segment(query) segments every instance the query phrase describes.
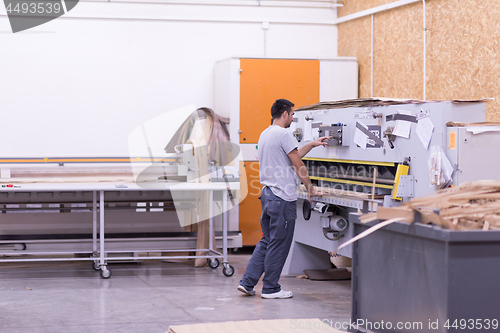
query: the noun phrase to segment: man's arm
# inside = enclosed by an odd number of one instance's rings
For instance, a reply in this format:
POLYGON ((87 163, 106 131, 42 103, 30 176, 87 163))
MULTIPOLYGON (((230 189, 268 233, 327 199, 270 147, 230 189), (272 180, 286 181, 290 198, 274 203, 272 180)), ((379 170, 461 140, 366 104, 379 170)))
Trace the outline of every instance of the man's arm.
POLYGON ((308 173, 307 169, 302 161, 302 160, 297 149, 293 149, 288 155, 297 174, 302 183, 304 184, 308 192, 308 199, 311 203, 311 196, 316 195, 317 194, 312 185, 308 173))
POLYGON ((329 144, 325 141, 327 140, 331 140, 331 137, 321 137, 307 144, 299 149, 298 152, 299 157, 302 158, 313 148, 322 145, 320 146, 325 146, 329 144))

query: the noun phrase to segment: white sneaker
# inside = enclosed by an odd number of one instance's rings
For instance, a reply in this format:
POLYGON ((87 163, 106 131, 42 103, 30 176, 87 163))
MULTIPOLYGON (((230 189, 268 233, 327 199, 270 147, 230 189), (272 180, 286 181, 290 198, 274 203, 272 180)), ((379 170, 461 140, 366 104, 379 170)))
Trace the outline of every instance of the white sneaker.
POLYGON ((241 285, 238 286, 240 287, 236 288, 241 292, 250 296, 254 296, 255 295, 255 291, 254 289, 248 290, 243 286, 241 285))
POLYGON ((293 297, 293 293, 291 291, 287 291, 281 290, 279 292, 268 294, 261 294, 261 297, 265 299, 284 299, 293 297))

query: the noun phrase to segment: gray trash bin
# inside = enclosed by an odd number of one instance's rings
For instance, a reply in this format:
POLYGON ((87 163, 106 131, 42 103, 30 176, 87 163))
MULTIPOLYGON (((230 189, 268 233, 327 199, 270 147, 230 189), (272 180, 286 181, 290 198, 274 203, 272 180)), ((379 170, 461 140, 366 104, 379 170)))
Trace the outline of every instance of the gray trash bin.
MULTIPOLYGON (((415 224, 395 223, 381 229, 358 241, 353 245, 352 288, 352 322, 362 324, 359 328, 350 330, 356 332, 500 332, 500 231, 452 231, 429 225, 415 224)), ((350 214, 350 220, 354 225, 354 234, 359 234, 377 222, 361 224, 355 214, 350 214)))

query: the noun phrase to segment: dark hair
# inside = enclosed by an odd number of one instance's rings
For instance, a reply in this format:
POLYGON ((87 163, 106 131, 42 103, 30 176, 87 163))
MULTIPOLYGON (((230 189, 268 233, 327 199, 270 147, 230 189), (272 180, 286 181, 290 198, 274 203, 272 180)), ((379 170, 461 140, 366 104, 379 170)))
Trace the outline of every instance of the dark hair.
POLYGON ((289 113, 294 105, 293 103, 285 99, 279 99, 274 102, 274 103, 271 108, 271 111, 272 119, 276 119, 280 118, 285 111, 289 113))

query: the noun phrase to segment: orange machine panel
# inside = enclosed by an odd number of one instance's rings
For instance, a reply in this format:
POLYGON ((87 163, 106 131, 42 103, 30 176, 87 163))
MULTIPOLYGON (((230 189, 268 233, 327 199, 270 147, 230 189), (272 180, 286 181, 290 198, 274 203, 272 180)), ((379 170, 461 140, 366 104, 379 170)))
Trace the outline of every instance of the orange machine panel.
POLYGON ((319 102, 319 60, 254 59, 240 59, 240 66, 241 70, 240 77, 240 128, 241 132, 240 143, 257 143, 261 132, 271 124, 270 108, 276 99, 284 98, 290 100, 297 107, 319 102))
POLYGON ((239 205, 239 227, 242 234, 243 246, 255 246, 262 237, 262 233, 260 225, 261 207, 259 198, 261 190, 261 187, 259 175, 259 162, 240 162, 240 170, 244 170, 246 174, 246 180, 245 177, 240 178, 241 182, 241 188, 245 188, 248 184, 248 193, 246 197, 239 205))

